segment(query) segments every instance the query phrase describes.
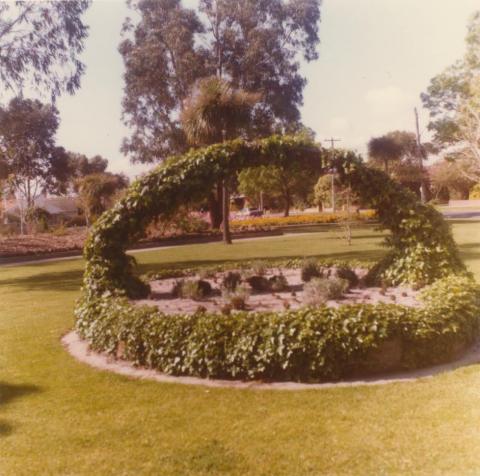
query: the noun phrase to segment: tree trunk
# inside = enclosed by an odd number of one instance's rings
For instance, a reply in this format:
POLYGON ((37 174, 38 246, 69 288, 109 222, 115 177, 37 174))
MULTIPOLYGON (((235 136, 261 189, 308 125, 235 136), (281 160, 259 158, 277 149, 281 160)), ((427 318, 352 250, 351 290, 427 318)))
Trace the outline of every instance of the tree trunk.
POLYGON ((222 183, 218 182, 215 188, 215 190, 210 193, 208 198, 209 212, 210 220, 212 229, 216 230, 220 229, 223 220, 222 217, 222 183))
POLYGON ((223 203, 223 239, 225 244, 232 244, 232 242, 229 224, 229 199, 230 201, 228 187, 225 180, 223 182, 222 205, 223 203))
POLYGON ((421 186, 420 187, 420 191, 421 201, 422 203, 426 203, 428 200, 428 190, 424 179, 422 178, 421 186))
POLYGON ((291 199, 290 192, 288 191, 286 191, 284 195, 285 208, 284 211, 284 217, 288 217, 289 215, 291 204, 291 199))
POLYGON ((26 209, 24 217, 27 234, 32 234, 32 219, 34 208, 34 201, 32 195, 32 185, 30 179, 31 178, 27 178, 27 186, 26 209))

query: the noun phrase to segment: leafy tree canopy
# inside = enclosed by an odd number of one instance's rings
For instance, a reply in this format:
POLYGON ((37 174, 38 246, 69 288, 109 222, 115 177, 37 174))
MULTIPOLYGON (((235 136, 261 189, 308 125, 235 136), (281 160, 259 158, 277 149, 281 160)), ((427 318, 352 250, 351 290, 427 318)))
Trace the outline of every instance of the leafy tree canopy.
POLYGON ((434 132, 434 138, 436 142, 444 147, 450 146, 463 140, 458 119, 458 115, 463 105, 479 93, 475 89, 475 80, 480 76, 480 11, 476 11, 472 16, 468 24, 466 40, 466 51, 464 57, 433 78, 426 92, 421 95, 424 106, 430 111, 431 121, 428 128, 434 132))
POLYGON ((72 93, 79 88, 80 78, 84 71, 84 66, 78 57, 84 47, 84 41, 89 30, 80 18, 90 4, 90 0, 73 0, 51 1, 23 0, 21 1, 0 1, 0 80, 4 87, 19 93, 26 84, 32 86, 43 92, 47 91, 54 97, 65 91, 72 93))
POLYGON ((114 174, 107 172, 100 172, 83 176, 77 180, 77 184, 79 200, 83 209, 88 223, 92 223, 97 217, 111 206, 118 192, 128 186, 129 182, 127 177, 122 174, 114 174))
POLYGON ((420 184, 426 178, 425 172, 420 164, 420 158, 426 158, 428 153, 432 153, 437 150, 432 143, 424 143, 419 147, 414 133, 406 131, 393 131, 381 136, 372 138, 368 143, 369 161, 370 165, 378 168, 382 168, 393 178, 414 191, 418 191, 420 184))
POLYGON ((134 0, 130 5, 141 18, 137 25, 127 19, 124 28, 125 38, 120 46, 126 69, 123 108, 125 123, 132 128, 132 135, 124 141, 123 150, 136 162, 153 162, 186 148, 186 139, 179 121, 179 115, 185 99, 199 79, 213 75, 227 79, 233 87, 261 94, 261 99, 255 107, 250 132, 252 136, 264 135, 276 128, 286 128, 289 124, 298 122, 303 89, 306 81, 300 74, 299 58, 309 61, 317 59, 318 27, 320 16, 320 0, 239 0, 233 4, 228 0, 200 0, 198 12, 184 7, 180 0, 134 0))
MULTIPOLYGON (((260 193, 264 193, 264 198, 267 204, 272 200, 276 201, 278 200, 282 203, 285 217, 289 215, 290 209, 295 200, 302 203, 306 203, 310 201, 314 186, 319 176, 322 172, 322 167, 320 163, 291 161, 280 166, 272 165, 264 165, 257 167, 245 168, 238 173, 238 191, 248 197, 252 202, 257 203, 260 193)), ((297 139, 313 145, 313 138, 309 129, 304 129, 302 132, 296 135, 297 139)))
POLYGON ((470 190, 476 182, 468 177, 468 169, 463 161, 443 159, 430 166, 428 172, 435 198, 442 198, 447 200, 452 198, 463 199, 468 199, 470 190))
POLYGON ((59 123, 58 111, 54 106, 44 104, 37 100, 15 98, 10 101, 7 107, 0 108, 0 156, 5 165, 6 171, 11 184, 17 193, 21 195, 29 208, 33 206, 35 198, 43 191, 56 192, 69 174, 68 156, 64 149, 55 145, 55 136, 59 123))
POLYGON ((83 154, 69 152, 69 164, 71 176, 74 178, 77 178, 92 174, 101 173, 105 172, 108 166, 108 159, 104 158, 100 155, 96 155, 90 158, 83 154))
POLYGON ((383 166, 386 173, 389 173, 390 165, 391 162, 398 162, 401 158, 403 154, 403 148, 399 141, 392 133, 390 133, 383 136, 373 137, 368 144, 368 154, 371 163, 378 165, 383 166))
POLYGON ((464 170, 470 179, 476 181, 480 181, 480 74, 471 81, 471 94, 469 98, 463 101, 458 112, 457 121, 458 133, 457 135, 459 142, 458 146, 450 154, 450 158, 459 159, 465 164, 464 170))

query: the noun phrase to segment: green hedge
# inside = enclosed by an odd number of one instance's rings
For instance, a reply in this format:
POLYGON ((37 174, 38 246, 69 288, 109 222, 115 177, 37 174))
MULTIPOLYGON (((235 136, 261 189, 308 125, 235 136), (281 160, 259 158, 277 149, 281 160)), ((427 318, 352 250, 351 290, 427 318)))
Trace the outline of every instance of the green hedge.
POLYGON ((171 374, 234 378, 317 380, 341 378, 369 366, 371 353, 390 340, 401 339, 402 351, 399 367, 415 367, 446 360, 477 336, 478 288, 468 277, 448 225, 439 212, 429 206, 418 203, 417 198, 382 172, 367 167, 359 156, 350 151, 337 151, 333 154, 302 138, 287 136, 273 136, 256 142, 237 140, 190 151, 182 156, 174 157, 133 183, 124 198, 97 220, 87 241, 84 252, 86 263, 82 296, 76 307, 76 328, 95 350, 121 354, 127 359, 171 374), (426 304, 421 310, 394 305, 348 305, 335 309, 324 307, 277 313, 246 313, 229 316, 210 314, 167 316, 151 308, 139 309, 130 305, 125 297, 143 297, 149 294, 149 285, 135 274, 135 260, 126 254, 126 249, 141 237, 147 225, 155 218, 170 218, 182 204, 203 199, 218 181, 231 177, 244 168, 262 165, 276 165, 287 168, 294 162, 319 173, 336 169, 341 182, 350 185, 364 203, 376 210, 380 224, 391 232, 385 244, 390 248, 385 258, 370 269, 368 277, 372 283, 409 284, 419 287, 430 285, 425 294, 426 304))
POLYGON ((393 284, 406 283, 424 285, 453 273, 465 273, 465 268, 460 259, 448 225, 439 212, 429 206, 418 203, 416 197, 381 171, 368 168, 357 155, 350 151, 337 151, 334 156, 329 152, 302 138, 286 136, 274 136, 253 142, 237 140, 190 151, 183 156, 173 157, 164 164, 134 182, 130 187, 125 197, 97 220, 86 243, 84 253, 87 262, 84 281, 85 291, 93 296, 97 296, 107 290, 117 294, 124 293, 134 297, 148 294, 148 287, 141 283, 135 275, 131 257, 126 256, 126 249, 141 237, 146 227, 154 218, 171 217, 179 206, 189 202, 203 199, 216 183, 226 177, 231 177, 244 168, 268 164, 287 167, 292 163, 297 163, 319 173, 335 167, 342 182, 351 185, 353 189, 368 206, 377 210, 379 222, 392 233, 387 242, 390 252, 372 272, 371 277, 372 281, 386 280, 393 284))
POLYGON ((437 281, 422 292, 423 307, 417 308, 388 304, 366 305, 344 305, 338 308, 321 307, 280 312, 223 314, 166 315, 153 308, 131 306, 126 299, 103 296, 91 301, 84 298, 77 307, 77 332, 90 342, 92 349, 116 355, 121 348, 122 357, 139 365, 157 369, 167 374, 219 378, 314 381, 334 380, 369 371, 369 357, 383 343, 398 337, 403 345, 398 369, 415 368, 446 361, 473 342, 478 335, 480 310, 480 289, 470 278, 452 276, 437 281))

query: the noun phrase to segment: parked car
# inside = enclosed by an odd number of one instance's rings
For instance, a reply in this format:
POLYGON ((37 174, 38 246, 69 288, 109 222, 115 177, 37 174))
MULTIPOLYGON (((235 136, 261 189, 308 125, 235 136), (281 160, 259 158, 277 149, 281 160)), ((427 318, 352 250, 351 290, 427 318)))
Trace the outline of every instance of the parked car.
POLYGON ((237 217, 241 218, 248 217, 259 217, 264 215, 264 211, 260 209, 248 207, 241 210, 237 213, 237 217))

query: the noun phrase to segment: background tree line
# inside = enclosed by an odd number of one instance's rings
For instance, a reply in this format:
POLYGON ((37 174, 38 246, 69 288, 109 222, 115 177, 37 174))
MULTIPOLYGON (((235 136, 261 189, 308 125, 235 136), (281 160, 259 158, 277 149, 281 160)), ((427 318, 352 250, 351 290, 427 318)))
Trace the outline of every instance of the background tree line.
MULTIPOLYGON (((185 8, 180 0, 135 0, 130 5, 141 19, 135 24, 129 19, 124 24, 124 39, 119 48, 125 63, 125 86, 123 104, 123 119, 133 132, 124 141, 122 149, 135 162, 147 163, 161 161, 171 154, 184 152, 191 146, 205 145, 237 137, 253 139, 277 132, 295 131, 301 129, 300 112, 306 80, 300 73, 300 57, 309 62, 317 58, 318 28, 320 17, 320 0, 240 0, 233 3, 227 0, 199 0, 198 10, 185 8)), ((228 192, 233 183, 218 183, 214 190, 209 191, 208 204, 212 228, 217 228, 224 222, 225 241, 229 242, 228 231, 228 192)))

